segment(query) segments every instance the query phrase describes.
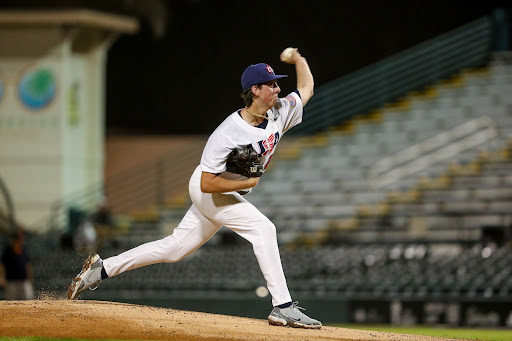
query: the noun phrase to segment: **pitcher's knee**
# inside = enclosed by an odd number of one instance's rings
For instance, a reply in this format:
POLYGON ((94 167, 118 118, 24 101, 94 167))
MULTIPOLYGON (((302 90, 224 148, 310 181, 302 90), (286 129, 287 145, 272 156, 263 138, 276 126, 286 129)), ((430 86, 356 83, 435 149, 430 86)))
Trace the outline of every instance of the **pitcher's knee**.
POLYGON ((167 256, 165 262, 168 263, 173 263, 177 262, 181 260, 185 257, 185 255, 175 254, 171 254, 167 256))
POLYGON ((261 225, 257 227, 259 229, 266 234, 274 236, 276 236, 276 227, 269 219, 262 221, 261 225))
POLYGON ((164 262, 169 263, 174 263, 179 261, 183 259, 187 254, 183 249, 183 247, 178 244, 172 235, 160 240, 160 245, 161 249, 160 250, 163 254, 164 262))

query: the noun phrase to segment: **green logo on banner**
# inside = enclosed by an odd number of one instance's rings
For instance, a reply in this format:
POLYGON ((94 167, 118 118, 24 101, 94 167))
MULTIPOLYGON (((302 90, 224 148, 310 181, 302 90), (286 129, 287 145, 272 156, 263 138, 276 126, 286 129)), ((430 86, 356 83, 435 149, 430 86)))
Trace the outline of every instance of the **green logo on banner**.
POLYGON ((80 85, 77 81, 71 85, 71 86, 69 90, 69 96, 68 100, 69 100, 68 122, 70 126, 77 126, 79 122, 79 93, 80 85))
POLYGON ((18 87, 19 96, 23 104, 34 110, 39 110, 45 108, 54 99, 56 92, 56 83, 52 71, 48 69, 41 69, 32 71, 24 75, 18 87))

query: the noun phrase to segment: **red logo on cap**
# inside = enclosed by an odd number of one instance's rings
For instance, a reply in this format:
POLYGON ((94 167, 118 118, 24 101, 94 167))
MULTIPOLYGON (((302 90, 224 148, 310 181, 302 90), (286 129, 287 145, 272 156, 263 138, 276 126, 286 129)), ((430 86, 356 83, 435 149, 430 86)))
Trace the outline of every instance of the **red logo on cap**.
POLYGON ((267 64, 266 70, 270 73, 273 73, 274 72, 270 65, 267 64))

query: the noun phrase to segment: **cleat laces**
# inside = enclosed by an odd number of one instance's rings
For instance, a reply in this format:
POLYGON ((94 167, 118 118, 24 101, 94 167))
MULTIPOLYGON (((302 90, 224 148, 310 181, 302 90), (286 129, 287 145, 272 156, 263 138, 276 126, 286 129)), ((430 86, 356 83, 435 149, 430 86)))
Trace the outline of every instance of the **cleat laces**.
POLYGON ((296 312, 301 319, 304 318, 309 319, 309 317, 303 313, 302 314, 301 310, 305 311, 306 309, 298 305, 299 302, 297 301, 296 300, 290 308, 295 309, 296 309, 296 312))
POLYGON ((292 307, 295 308, 302 310, 304 310, 305 312, 306 309, 302 307, 298 306, 298 303, 300 302, 297 301, 293 302, 293 303, 292 307))

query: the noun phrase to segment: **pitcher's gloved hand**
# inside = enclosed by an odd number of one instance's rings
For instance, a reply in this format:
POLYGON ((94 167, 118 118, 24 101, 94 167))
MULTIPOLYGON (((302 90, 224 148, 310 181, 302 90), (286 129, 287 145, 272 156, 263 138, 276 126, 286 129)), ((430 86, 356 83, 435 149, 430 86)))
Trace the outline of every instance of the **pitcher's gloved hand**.
POLYGON ((261 177, 265 171, 260 164, 259 158, 257 153, 252 146, 253 145, 249 145, 234 149, 233 150, 228 157, 227 162, 226 160, 227 171, 245 176, 250 178, 257 177, 261 177))

